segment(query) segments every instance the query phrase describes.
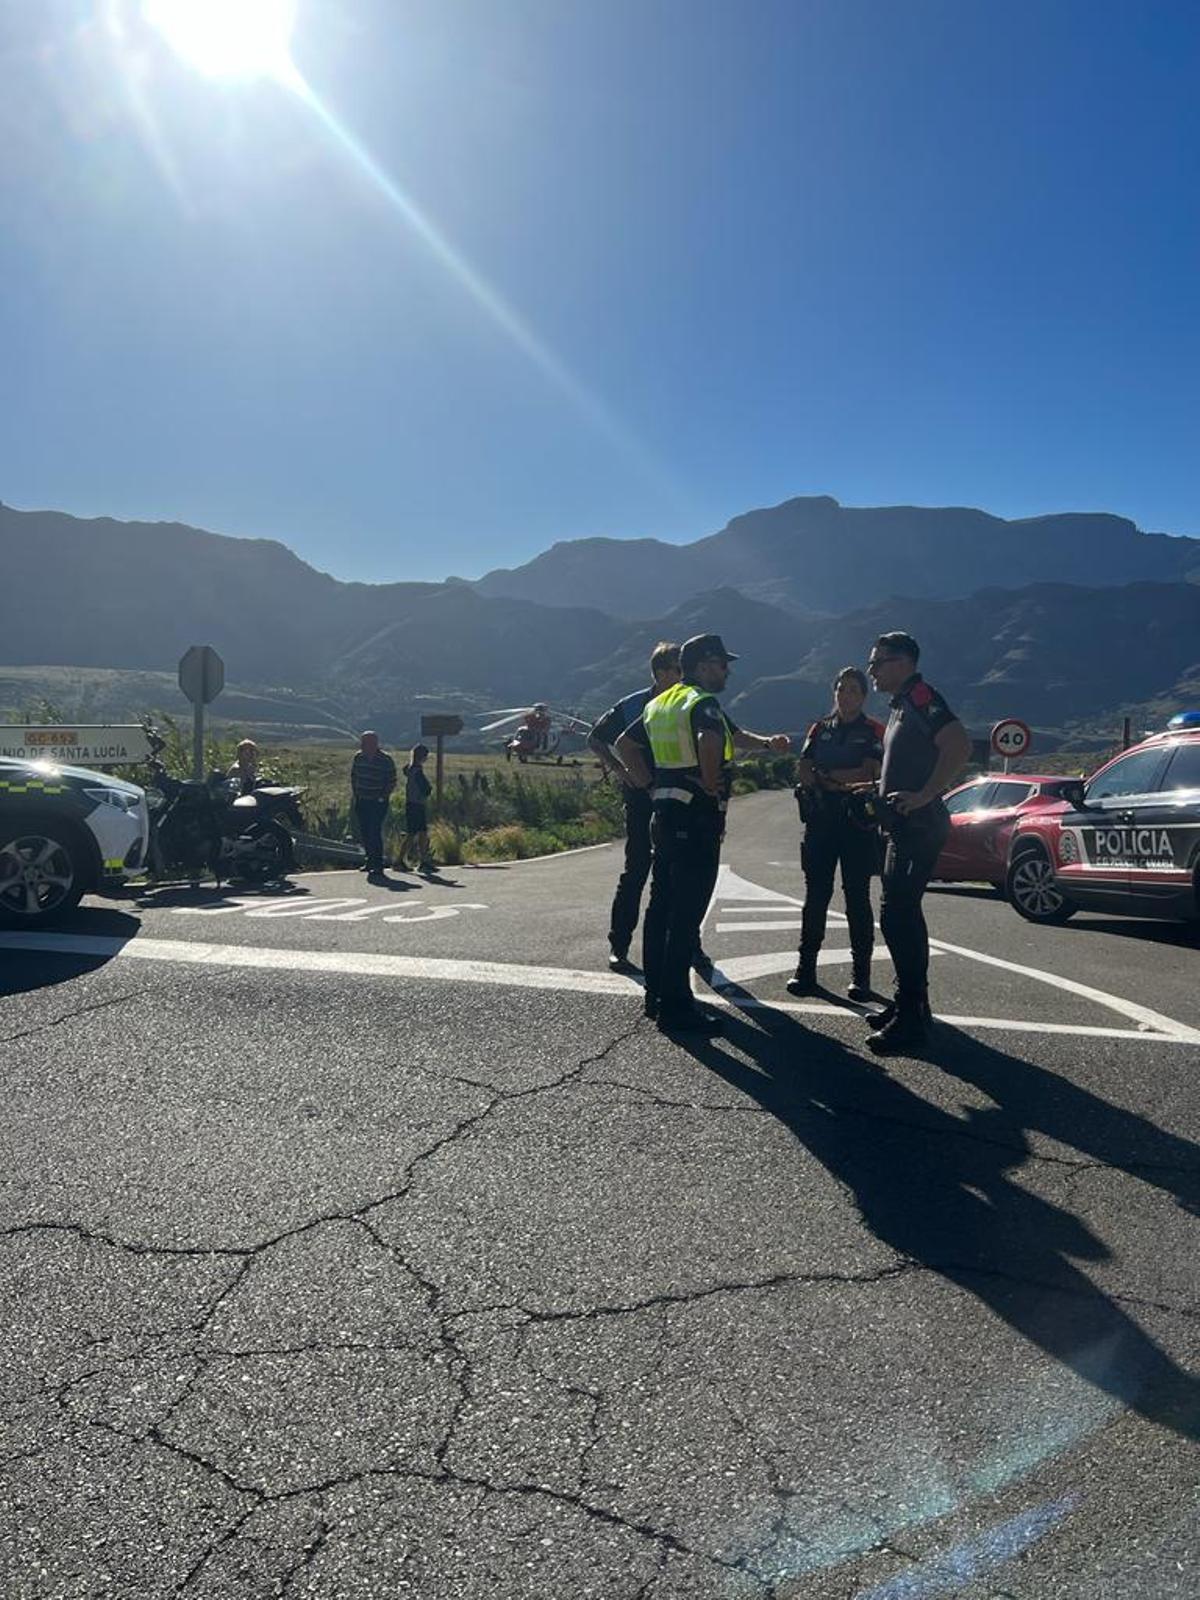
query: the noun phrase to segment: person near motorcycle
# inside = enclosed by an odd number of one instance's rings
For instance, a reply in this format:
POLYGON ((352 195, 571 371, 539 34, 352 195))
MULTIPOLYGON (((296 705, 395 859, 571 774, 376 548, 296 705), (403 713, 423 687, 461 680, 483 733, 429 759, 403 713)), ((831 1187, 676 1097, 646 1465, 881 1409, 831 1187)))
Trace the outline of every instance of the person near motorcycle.
POLYGON ((248 738, 240 741, 236 748, 236 760, 228 767, 226 777, 237 786, 240 795, 251 794, 262 780, 259 770, 259 751, 256 742, 248 738))
POLYGON ((870 896, 870 879, 879 870, 879 830, 859 814, 851 801, 856 789, 876 784, 881 769, 883 726, 863 713, 869 685, 865 673, 849 665, 839 672, 833 683, 834 704, 829 714, 809 727, 797 764, 796 796, 805 830, 800 852, 806 887, 797 968, 786 989, 795 996, 818 992, 817 961, 824 938, 836 871, 840 867, 852 955, 852 979, 846 993, 853 1000, 865 1000, 871 996, 870 968, 874 941, 874 919, 870 896))
POLYGON ((382 877, 384 869, 383 825, 387 815, 391 795, 397 785, 397 773, 393 758, 381 748, 377 731, 367 730, 360 735, 360 747, 353 759, 351 770, 351 784, 354 813, 366 857, 365 869, 369 877, 382 877))
POLYGON ((424 771, 424 765, 430 753, 428 746, 420 743, 412 748, 409 763, 402 768, 406 783, 405 804, 405 833, 401 840, 397 856, 397 866, 406 868, 410 846, 417 858, 416 870, 423 873, 433 871, 436 864, 431 858, 428 834, 427 805, 432 787, 424 771))

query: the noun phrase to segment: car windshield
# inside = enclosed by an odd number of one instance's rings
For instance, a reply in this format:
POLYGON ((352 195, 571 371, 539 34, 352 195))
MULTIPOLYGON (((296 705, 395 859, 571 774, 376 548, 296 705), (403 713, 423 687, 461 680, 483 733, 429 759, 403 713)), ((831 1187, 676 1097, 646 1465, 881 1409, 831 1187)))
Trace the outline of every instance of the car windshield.
POLYGON ((1190 790, 1200 790, 1200 740, 1190 740, 1176 747, 1172 756, 1161 787, 1165 791, 1190 790))
POLYGON ((1165 753, 1161 746, 1131 752, 1115 761, 1097 776, 1088 787, 1087 797, 1090 802, 1118 796, 1150 793, 1156 788, 1158 777, 1164 763, 1165 753))

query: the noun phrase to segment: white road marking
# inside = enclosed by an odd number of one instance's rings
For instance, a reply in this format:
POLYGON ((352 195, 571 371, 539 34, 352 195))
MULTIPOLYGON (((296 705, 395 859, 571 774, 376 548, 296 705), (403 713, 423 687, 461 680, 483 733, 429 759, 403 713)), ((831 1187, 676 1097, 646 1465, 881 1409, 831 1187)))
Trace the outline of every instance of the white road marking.
POLYGON ((430 907, 420 900, 368 902, 363 896, 326 898, 289 896, 267 898, 246 896, 232 897, 217 904, 173 907, 172 914, 210 917, 243 911, 249 919, 303 918, 312 922, 358 923, 374 918, 389 923, 415 923, 452 918, 467 910, 487 910, 487 906, 480 903, 457 902, 448 906, 430 907), (407 914, 419 910, 419 915, 407 914))
MULTIPOLYGON (((1193 1045, 1200 1044, 1200 1030, 1140 1004, 1044 970, 1023 965, 931 937, 930 952, 957 955, 1034 980, 1095 1003, 1138 1024, 1137 1032, 1099 1028, 1080 1024, 1012 1021, 1009 1025, 1015 1030, 1111 1037, 1155 1037, 1193 1045)), ((740 911, 756 903, 762 914, 803 903, 757 884, 722 865, 709 909, 728 900, 736 903, 740 911)), ((717 973, 738 982, 791 969, 796 953, 788 951, 734 958, 727 962, 717 962, 717 973)), ((718 922, 716 933, 800 929, 800 922, 770 921, 764 919, 753 922, 718 922)), ((994 1026, 997 1019, 961 1019, 975 1026, 994 1026)))
POLYGON ((992 955, 931 938, 931 948, 963 957, 1056 987, 1066 992, 1091 1000, 1149 1028, 1160 1030, 1179 1038, 1181 1042, 1200 1044, 1200 1030, 1167 1017, 1152 1009, 1073 980, 1038 969, 1009 961, 992 955))
POLYGON ((751 931, 799 931, 802 927, 802 920, 794 918, 770 921, 748 921, 718 922, 715 927, 716 934, 751 931))
MULTIPOLYGON (((13 933, 0 935, 0 949, 88 958, 165 962, 178 964, 356 976, 369 978, 461 982, 501 987, 570 992, 628 1000, 641 995, 641 987, 631 979, 608 972, 378 953, 301 950, 135 937, 130 939, 62 934, 13 933)), ((1100 1037, 1164 1044, 1193 1044, 1195 1031, 1173 1022, 1167 1032, 1096 1027, 997 1018, 944 1016, 941 1020, 964 1027, 1012 1032, 1100 1037)), ((775 1002, 748 996, 735 1000, 716 994, 712 1003, 731 1009, 757 1009, 857 1020, 863 1013, 818 1002, 775 1002)))

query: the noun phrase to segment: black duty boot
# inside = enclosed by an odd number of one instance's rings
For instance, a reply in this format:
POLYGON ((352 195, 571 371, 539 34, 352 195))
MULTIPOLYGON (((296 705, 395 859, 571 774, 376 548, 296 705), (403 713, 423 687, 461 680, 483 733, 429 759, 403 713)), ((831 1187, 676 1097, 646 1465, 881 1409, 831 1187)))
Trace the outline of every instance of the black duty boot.
POLYGON ((894 999, 885 1004, 882 1009, 869 1015, 866 1020, 869 1028, 873 1031, 880 1030, 890 1023, 896 1014, 898 1002, 894 999))
POLYGON ((690 966, 699 976, 707 981, 711 976, 714 970, 714 963, 711 957, 698 945, 691 958, 690 966))
POLYGON ((928 1029, 925 1012, 920 1003, 903 1003, 898 1003, 892 1016, 867 1039, 867 1046, 875 1054, 901 1053, 921 1048, 928 1041, 928 1029))
POLYGON ((628 957, 628 948, 620 949, 615 946, 610 946, 610 952, 608 962, 609 969, 614 972, 627 975, 633 973, 638 970, 628 957))
MULTIPOLYGON (((866 1018, 868 1026, 873 1032, 879 1030, 889 1024, 897 1012, 898 1001, 894 997, 879 1011, 871 1014, 866 1018)), ((931 1029, 934 1021, 926 991, 917 1007, 927 1030, 931 1029)))
POLYGON ((820 986, 817 975, 817 965, 815 956, 809 957, 801 953, 795 975, 787 982, 786 989, 789 994, 800 996, 812 995, 820 992, 820 986))
POLYGON ((667 1008, 660 1004, 657 1016, 657 1024, 660 1031, 667 1033, 692 1033, 712 1036, 723 1032, 722 1019, 712 1011, 694 1004, 667 1008))
POLYGON ((856 961, 853 965, 853 973, 851 981, 847 988, 847 996, 851 1001, 862 1002, 870 1000, 873 996, 870 979, 870 965, 869 961, 864 964, 856 961))

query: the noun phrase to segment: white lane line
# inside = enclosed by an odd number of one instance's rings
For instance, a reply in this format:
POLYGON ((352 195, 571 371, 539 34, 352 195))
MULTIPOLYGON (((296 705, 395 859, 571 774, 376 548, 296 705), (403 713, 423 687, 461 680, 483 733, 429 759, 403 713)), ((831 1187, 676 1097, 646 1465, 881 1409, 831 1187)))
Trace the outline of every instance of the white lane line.
POLYGON ((1175 1020, 1147 1007, 1074 980, 968 948, 930 938, 930 948, 953 954, 1010 972, 1016 975, 1044 983, 1089 1000, 1121 1014, 1147 1028, 1155 1029, 1187 1043, 1200 1044, 1200 1030, 1175 1020))
MULTIPOLYGON (((607 972, 377 953, 299 950, 136 937, 131 939, 63 934, 16 933, 0 935, 0 948, 18 952, 266 970, 363 976, 368 978, 463 982, 501 987, 559 991, 628 999, 640 996, 642 988, 631 979, 607 972)), ((944 1016, 941 1020, 966 1027, 1004 1031, 1125 1039, 1162 1044, 1192 1044, 1191 1032, 1174 1023, 1170 1032, 1151 1032, 996 1018, 944 1016)), ((715 994, 711 1002, 733 1009, 754 1009, 823 1016, 827 1019, 861 1020, 862 1013, 817 1002, 776 1002, 747 997, 734 1000, 715 994)))
MULTIPOLYGON (((1011 1032, 1063 1035, 1128 1040, 1166 1045, 1190 1044, 1189 1040, 1161 1033, 1092 1025, 1081 1025, 959 1015, 937 1012, 934 1020, 958 1027, 1011 1032)), ((870 1013, 850 1006, 836 1006, 816 1001, 771 1001, 749 996, 735 1000, 717 994, 706 998, 705 1004, 737 1010, 768 1010, 791 1014, 805 1014, 861 1021, 870 1013)))
POLYGON ((718 922, 715 927, 715 933, 754 932, 796 931, 802 929, 802 920, 793 918, 778 920, 718 922))

